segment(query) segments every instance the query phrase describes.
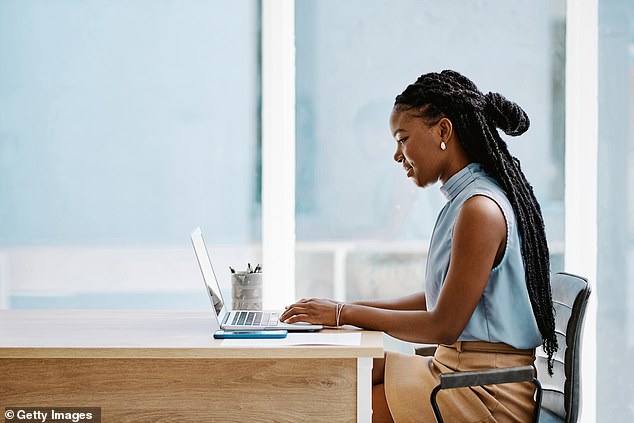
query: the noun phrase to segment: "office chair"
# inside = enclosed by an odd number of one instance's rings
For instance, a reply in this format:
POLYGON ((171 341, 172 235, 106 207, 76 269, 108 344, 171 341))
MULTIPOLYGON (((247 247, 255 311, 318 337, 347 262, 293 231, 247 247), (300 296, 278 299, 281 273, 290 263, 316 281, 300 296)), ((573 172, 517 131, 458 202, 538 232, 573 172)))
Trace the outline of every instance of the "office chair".
MULTIPOLYGON (((445 389, 506 383, 532 381, 536 386, 536 412, 533 421, 545 423, 577 423, 580 405, 580 344, 586 307, 591 290, 586 279, 575 275, 561 272, 554 275, 551 280, 552 295, 555 311, 555 323, 559 348, 554 358, 553 376, 548 375, 547 364, 547 357, 540 348, 537 349, 535 365, 537 372, 537 379, 533 366, 524 366, 501 369, 448 373, 441 375, 440 382, 431 393, 429 400, 438 423, 444 422, 436 400, 436 395, 440 390, 445 389)), ((433 355, 434 347, 422 347, 415 350, 418 355, 433 355)))

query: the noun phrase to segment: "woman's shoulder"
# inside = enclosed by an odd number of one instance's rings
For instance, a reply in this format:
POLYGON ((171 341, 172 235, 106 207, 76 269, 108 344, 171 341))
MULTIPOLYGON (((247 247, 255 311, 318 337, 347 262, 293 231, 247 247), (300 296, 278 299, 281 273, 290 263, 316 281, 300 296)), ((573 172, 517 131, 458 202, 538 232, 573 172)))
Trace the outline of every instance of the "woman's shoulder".
POLYGON ((480 236, 484 232, 492 235, 495 234, 495 238, 505 238, 507 229, 505 213, 499 204, 488 196, 482 195, 474 195, 466 200, 462 205, 457 217, 456 228, 471 234, 480 236))
POLYGON ((505 190, 501 186, 498 181, 484 171, 478 173, 471 184, 462 192, 462 202, 463 204, 476 196, 485 197, 499 206, 505 214, 511 211, 512 207, 505 190))

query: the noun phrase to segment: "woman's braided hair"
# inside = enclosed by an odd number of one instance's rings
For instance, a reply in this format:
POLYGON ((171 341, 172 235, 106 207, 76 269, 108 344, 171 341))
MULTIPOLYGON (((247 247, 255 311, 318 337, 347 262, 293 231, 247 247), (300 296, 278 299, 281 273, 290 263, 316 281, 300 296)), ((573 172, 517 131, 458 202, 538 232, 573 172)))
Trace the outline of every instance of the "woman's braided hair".
POLYGON ((519 160, 511 155, 504 140, 500 136, 496 128, 500 129, 510 136, 519 136, 529 129, 530 122, 528 116, 519 106, 496 93, 482 94, 471 80, 453 70, 445 70, 440 73, 430 73, 423 75, 396 97, 394 108, 398 113, 404 111, 433 125, 445 116, 451 121, 460 143, 471 160, 480 163, 487 172, 498 181, 506 192, 517 218, 527 287, 532 307, 543 341, 543 348, 548 357, 548 372, 552 374, 553 357, 558 348, 550 283, 549 253, 541 210, 531 186, 521 169, 519 160))

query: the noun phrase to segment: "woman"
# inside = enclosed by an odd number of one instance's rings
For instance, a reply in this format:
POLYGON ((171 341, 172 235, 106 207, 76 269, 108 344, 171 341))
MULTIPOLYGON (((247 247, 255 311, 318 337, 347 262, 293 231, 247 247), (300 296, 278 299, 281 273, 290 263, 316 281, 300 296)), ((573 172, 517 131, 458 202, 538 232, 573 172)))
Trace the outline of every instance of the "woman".
MULTIPOLYGON (((497 94, 480 92, 471 80, 454 71, 424 74, 397 97, 390 118, 391 131, 397 143, 394 158, 417 186, 425 187, 440 181, 447 203, 438 216, 430 244, 425 280, 425 291, 397 299, 341 303, 317 299, 302 300, 288 307, 281 318, 288 322, 305 321, 330 325, 348 324, 368 329, 383 331, 403 341, 440 344, 433 358, 388 352, 382 360, 375 360, 373 372, 373 421, 435 422, 427 397, 443 372, 533 364, 535 348, 542 344, 552 367, 552 358, 557 349, 549 276, 549 255, 540 208, 516 158, 511 155, 496 128, 514 137, 523 133, 529 128, 529 117, 518 105, 497 94)), ((446 421, 465 422, 529 422, 534 409, 534 387, 528 382, 442 391, 437 398, 446 421)))

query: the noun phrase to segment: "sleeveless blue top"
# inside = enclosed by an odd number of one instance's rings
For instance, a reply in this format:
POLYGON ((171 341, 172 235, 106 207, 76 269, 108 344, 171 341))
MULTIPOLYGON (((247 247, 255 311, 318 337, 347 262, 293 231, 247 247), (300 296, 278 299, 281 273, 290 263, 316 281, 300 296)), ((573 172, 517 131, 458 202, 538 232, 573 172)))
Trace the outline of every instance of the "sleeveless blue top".
POLYGON ((503 212, 507 227, 507 237, 505 253, 499 264, 492 270, 482 296, 466 327, 459 337, 458 341, 475 341, 502 342, 519 349, 530 349, 541 345, 542 339, 531 306, 525 280, 525 272, 521 252, 521 246, 514 212, 504 190, 500 186, 497 181, 486 173, 480 164, 472 163, 451 177, 440 189, 448 201, 439 215, 432 235, 426 267, 425 286, 427 309, 432 311, 437 303, 449 267, 453 230, 460 209, 464 202, 475 195, 483 195, 495 201, 503 212))

